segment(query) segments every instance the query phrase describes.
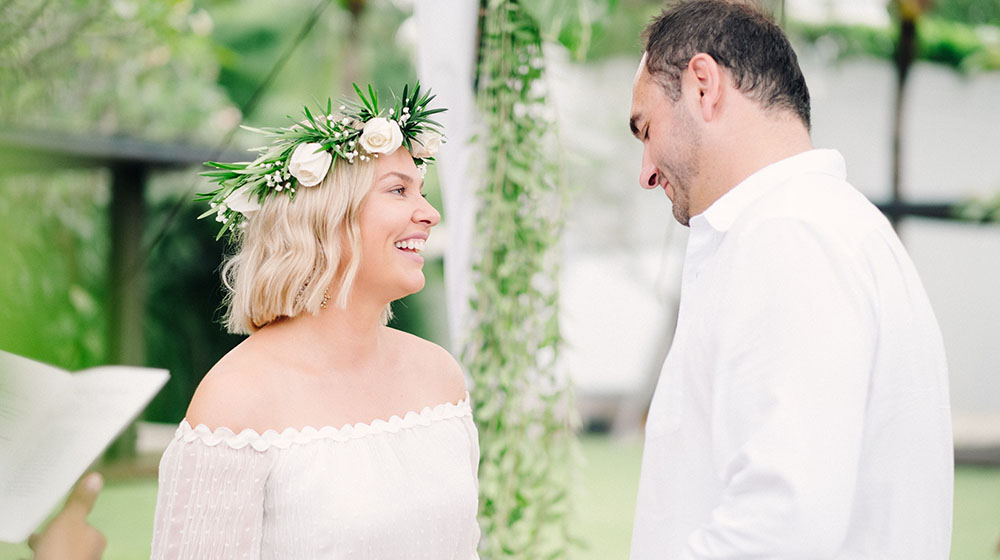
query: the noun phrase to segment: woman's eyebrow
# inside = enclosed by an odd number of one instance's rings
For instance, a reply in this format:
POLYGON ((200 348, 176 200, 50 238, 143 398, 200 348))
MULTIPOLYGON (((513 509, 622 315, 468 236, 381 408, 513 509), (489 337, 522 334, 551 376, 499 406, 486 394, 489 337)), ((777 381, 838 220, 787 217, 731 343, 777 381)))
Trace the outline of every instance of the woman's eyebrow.
POLYGON ((394 176, 408 183, 414 183, 414 178, 410 175, 395 171, 389 171, 379 178, 380 181, 392 176, 394 176))

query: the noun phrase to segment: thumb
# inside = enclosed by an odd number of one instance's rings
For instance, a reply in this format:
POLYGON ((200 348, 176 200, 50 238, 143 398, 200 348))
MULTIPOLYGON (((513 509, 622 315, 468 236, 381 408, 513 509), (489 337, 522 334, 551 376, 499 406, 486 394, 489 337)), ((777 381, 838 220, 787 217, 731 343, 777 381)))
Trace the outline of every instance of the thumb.
POLYGON ((99 493, 103 487, 103 478, 98 472, 92 472, 83 477, 74 488, 70 494, 64 507, 64 512, 74 514, 84 518, 89 514, 93 507, 99 493))

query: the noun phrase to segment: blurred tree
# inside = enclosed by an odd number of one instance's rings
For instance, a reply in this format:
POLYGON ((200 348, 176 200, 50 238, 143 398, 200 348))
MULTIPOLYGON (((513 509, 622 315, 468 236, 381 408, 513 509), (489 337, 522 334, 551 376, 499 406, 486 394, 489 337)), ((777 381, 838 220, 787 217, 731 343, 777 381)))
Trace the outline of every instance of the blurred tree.
POLYGON ((795 36, 807 42, 814 43, 822 39, 836 48, 836 56, 843 58, 858 56, 871 56, 893 60, 903 52, 896 48, 900 41, 910 41, 913 45, 905 45, 905 50, 912 50, 912 59, 940 63, 964 72, 991 71, 1000 69, 1000 39, 996 28, 1000 23, 996 15, 1000 10, 1000 4, 995 0, 938 0, 931 2, 908 0, 891 0, 886 4, 895 22, 892 28, 837 22, 812 23, 796 21, 788 22, 789 29, 795 36), (906 37, 912 31, 906 21, 913 21, 912 36, 906 37))
MULTIPOLYGON (((891 195, 893 204, 902 201, 901 181, 903 126, 903 113, 906 85, 910 70, 917 53, 917 22, 927 11, 931 4, 931 0, 890 0, 890 9, 895 14, 899 29, 893 60, 896 76, 896 85, 893 112, 891 163, 891 195)), ((898 225, 899 216, 894 215, 890 216, 894 225, 898 225)))
POLYGON ((368 4, 367 0, 339 0, 340 4, 347 9, 351 17, 347 38, 343 52, 344 69, 342 73, 342 77, 340 89, 344 91, 351 91, 351 84, 358 81, 358 76, 360 72, 358 65, 359 59, 358 55, 360 39, 361 16, 368 4))
POLYGON ((542 40, 551 43, 560 43, 569 49, 577 59, 582 59, 590 50, 594 37, 602 32, 609 15, 617 8, 618 0, 537 0, 533 2, 521 2, 522 9, 539 24, 539 33, 542 40))
MULTIPOLYGON (((890 180, 892 203, 902 203, 902 144, 905 138, 905 110, 906 86, 912 66, 917 59, 943 64, 964 72, 1000 70, 1000 3, 994 0, 889 0, 887 6, 894 25, 894 29, 885 29, 862 25, 848 25, 836 22, 819 24, 795 22, 791 25, 793 32, 807 41, 814 42, 824 39, 836 46, 839 58, 862 55, 888 59, 892 61, 896 79, 893 106, 890 180)), ((899 217, 892 213, 889 218, 896 224, 899 217)))
POLYGON ((0 84, 0 126, 104 134, 119 134, 158 140, 213 140, 222 137, 217 127, 210 126, 214 119, 234 124, 231 108, 222 90, 214 83, 219 69, 208 38, 214 22, 205 10, 194 10, 189 0, 162 0, 154 2, 95 0, 7 0, 0 9, 0 84))

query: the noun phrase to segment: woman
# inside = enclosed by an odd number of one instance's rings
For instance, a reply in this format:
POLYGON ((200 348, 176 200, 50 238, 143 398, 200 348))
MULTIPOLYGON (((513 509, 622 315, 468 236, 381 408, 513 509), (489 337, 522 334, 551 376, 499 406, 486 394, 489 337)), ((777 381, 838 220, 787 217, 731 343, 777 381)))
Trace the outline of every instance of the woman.
POLYGON ((201 382, 174 439, 162 457, 152 551, 152 558, 280 558, 284 559, 477 558, 477 437, 461 370, 453 358, 437 345, 386 326, 391 302, 423 288, 421 249, 440 215, 421 195, 423 168, 441 141, 425 94, 416 85, 384 112, 371 88, 359 105, 313 117, 289 128, 258 130, 276 139, 252 164, 211 164, 221 170, 209 173, 222 187, 209 195, 223 230, 233 233, 238 249, 222 270, 229 291, 227 327, 251 335, 217 363, 201 382))

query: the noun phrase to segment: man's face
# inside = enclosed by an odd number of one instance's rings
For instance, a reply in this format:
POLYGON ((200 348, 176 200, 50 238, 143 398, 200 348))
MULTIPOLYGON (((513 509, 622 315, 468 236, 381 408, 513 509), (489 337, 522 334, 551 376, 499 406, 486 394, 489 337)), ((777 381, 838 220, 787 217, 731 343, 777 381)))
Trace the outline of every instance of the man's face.
POLYGON ((640 63, 634 84, 630 123, 631 131, 644 145, 639 185, 645 189, 662 188, 673 203, 673 214, 680 224, 689 225, 690 216, 691 194, 698 176, 701 162, 699 151, 701 142, 691 111, 684 105, 683 95, 676 103, 672 102, 663 89, 646 70, 646 59, 645 54, 640 63))

